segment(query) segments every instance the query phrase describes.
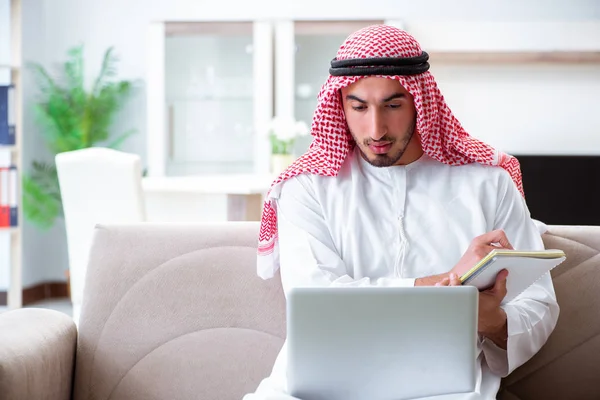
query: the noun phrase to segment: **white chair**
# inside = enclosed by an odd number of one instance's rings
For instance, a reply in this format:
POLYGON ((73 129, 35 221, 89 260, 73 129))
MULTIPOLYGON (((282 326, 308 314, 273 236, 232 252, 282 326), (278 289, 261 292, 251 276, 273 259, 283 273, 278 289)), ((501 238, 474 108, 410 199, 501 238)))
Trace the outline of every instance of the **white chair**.
POLYGON ((141 183, 142 174, 140 157, 134 154, 130 154, 106 148, 88 148, 57 154, 55 158, 63 206, 68 246, 70 281, 70 289, 74 320, 78 324, 84 289, 88 257, 95 225, 99 223, 132 223, 146 221, 144 198, 141 183))

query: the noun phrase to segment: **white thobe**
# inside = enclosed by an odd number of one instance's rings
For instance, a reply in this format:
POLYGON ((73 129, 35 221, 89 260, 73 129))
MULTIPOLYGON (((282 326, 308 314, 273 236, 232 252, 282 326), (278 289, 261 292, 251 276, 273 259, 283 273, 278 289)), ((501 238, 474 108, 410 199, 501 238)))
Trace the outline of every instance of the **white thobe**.
MULTIPOLYGON (((285 294, 294 286, 413 286, 416 278, 446 273, 456 264, 476 236, 502 228, 515 249, 530 250, 544 248, 540 233, 531 218, 525 202, 508 173, 503 168, 473 164, 451 167, 425 155, 409 165, 380 168, 371 166, 355 150, 344 164, 338 176, 330 177, 304 174, 283 183, 277 201, 281 278, 285 294)), ((507 315, 508 333, 507 351, 485 338, 479 342, 478 379, 475 393, 435 396, 435 400, 466 399, 495 399, 500 385, 500 380, 532 357, 543 346, 556 324, 559 311, 550 275, 547 274, 514 300, 503 307, 507 315)), ((258 400, 295 399, 286 394, 286 347, 285 343, 273 367, 272 374, 261 382, 255 393, 246 395, 243 400, 258 400)))

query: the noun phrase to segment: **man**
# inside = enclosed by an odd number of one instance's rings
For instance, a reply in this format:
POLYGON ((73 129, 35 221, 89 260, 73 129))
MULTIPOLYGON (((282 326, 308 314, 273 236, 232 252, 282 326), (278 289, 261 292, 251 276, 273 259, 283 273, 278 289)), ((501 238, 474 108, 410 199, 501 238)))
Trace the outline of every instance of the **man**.
MULTIPOLYGON (((258 274, 265 279, 272 277, 279 266, 284 292, 295 286, 392 286, 459 285, 458 276, 469 269, 495 246, 522 249, 544 249, 541 237, 530 217, 522 192, 518 160, 493 149, 468 135, 450 111, 429 71, 428 56, 412 36, 397 28, 377 25, 365 28, 348 37, 332 62, 330 76, 320 92, 312 127, 313 141, 308 152, 297 160, 274 184, 265 205, 259 243, 258 274)), ((545 276, 511 303, 501 306, 506 290, 507 273, 502 271, 493 287, 479 294, 480 373, 475 394, 442 396, 435 399, 494 399, 499 389, 500 380, 529 359, 542 347, 555 326, 559 312, 550 275, 545 276)), ((286 392, 286 348, 285 344, 269 377, 263 381, 254 394, 247 395, 244 399, 293 399, 286 392)))

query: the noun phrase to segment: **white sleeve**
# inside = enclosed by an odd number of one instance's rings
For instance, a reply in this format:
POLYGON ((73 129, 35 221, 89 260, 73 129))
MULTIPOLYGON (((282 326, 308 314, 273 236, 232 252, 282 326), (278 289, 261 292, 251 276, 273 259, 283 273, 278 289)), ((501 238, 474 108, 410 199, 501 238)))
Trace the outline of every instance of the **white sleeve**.
MULTIPOLYGON (((507 303, 503 308, 507 315, 508 341, 506 350, 499 348, 490 339, 483 339, 483 349, 487 363, 491 370, 499 376, 504 377, 526 362, 537 353, 546 342, 556 325, 559 313, 559 308, 550 274, 548 273, 511 302, 507 303)), ((514 248, 518 250, 539 250, 544 248, 540 233, 532 219, 525 201, 508 174, 503 174, 499 188, 499 199, 494 229, 503 229, 514 248)))
POLYGON ((288 292, 291 287, 304 286, 414 286, 415 279, 403 278, 380 278, 375 280, 367 277, 357 280, 352 278, 337 250, 333 241, 319 202, 315 194, 310 177, 301 175, 286 181, 282 188, 277 204, 278 232, 279 250, 281 278, 284 292, 288 292))

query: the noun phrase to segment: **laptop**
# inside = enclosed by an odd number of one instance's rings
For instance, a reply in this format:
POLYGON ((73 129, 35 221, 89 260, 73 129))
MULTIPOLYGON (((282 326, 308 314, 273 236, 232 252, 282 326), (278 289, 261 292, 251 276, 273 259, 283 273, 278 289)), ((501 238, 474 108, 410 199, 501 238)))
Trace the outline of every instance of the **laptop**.
POLYGON ((442 394, 471 392, 475 390, 478 352, 477 339, 478 289, 468 286, 461 287, 411 287, 407 288, 375 287, 337 287, 293 288, 287 295, 288 394, 303 400, 398 400, 432 396, 442 394))

